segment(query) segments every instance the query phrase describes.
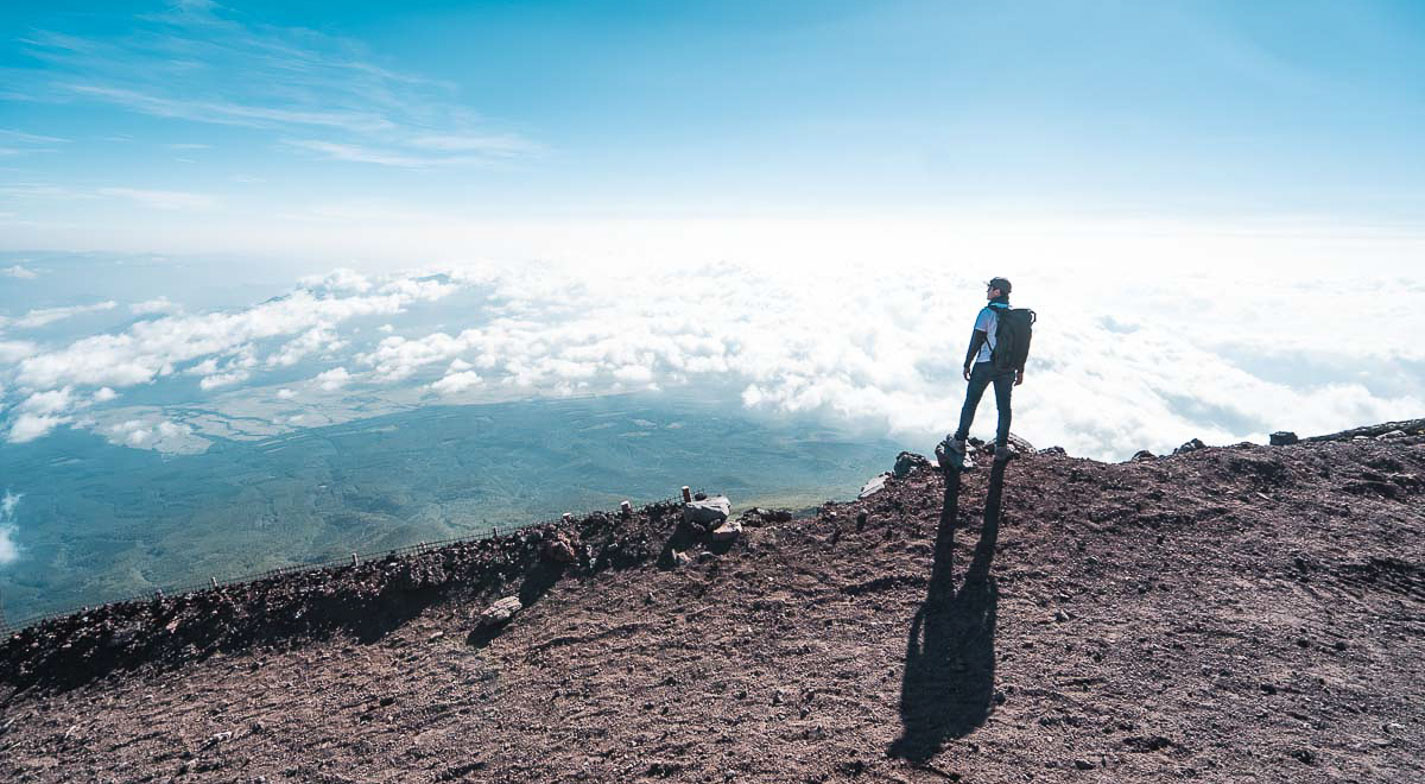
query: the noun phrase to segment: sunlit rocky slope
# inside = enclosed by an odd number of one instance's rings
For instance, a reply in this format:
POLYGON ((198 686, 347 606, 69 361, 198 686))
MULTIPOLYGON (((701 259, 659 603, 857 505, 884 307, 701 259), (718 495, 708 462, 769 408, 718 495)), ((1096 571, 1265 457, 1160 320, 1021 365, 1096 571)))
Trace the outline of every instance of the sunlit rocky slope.
POLYGON ((1421 781, 1425 768, 1425 436, 1416 423, 1314 443, 1208 448, 1108 465, 1049 452, 1026 455, 1001 470, 949 474, 908 455, 878 493, 801 516, 752 512, 731 542, 683 524, 680 503, 595 515, 508 538, 143 603, 113 606, 26 629, 0 647, 0 778, 9 781, 918 781, 1421 781), (479 612, 511 595, 525 608, 503 625, 477 626, 479 612))

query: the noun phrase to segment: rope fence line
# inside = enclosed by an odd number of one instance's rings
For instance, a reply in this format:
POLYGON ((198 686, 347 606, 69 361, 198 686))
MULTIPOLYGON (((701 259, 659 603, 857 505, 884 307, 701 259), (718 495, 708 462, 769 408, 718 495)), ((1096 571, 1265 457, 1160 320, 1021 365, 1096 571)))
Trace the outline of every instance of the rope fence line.
MULTIPOLYGON (((155 597, 178 596, 259 581, 285 575, 302 574, 340 567, 353 567, 364 561, 377 561, 401 556, 425 553, 455 544, 479 542, 521 532, 552 523, 546 520, 510 526, 494 526, 484 533, 433 541, 426 541, 393 549, 367 552, 354 552, 347 557, 273 568, 262 572, 221 579, 211 576, 204 581, 179 585, 156 586, 151 591, 94 605, 73 605, 68 608, 24 617, 16 621, 6 619, 0 604, 0 637, 6 637, 32 625, 106 605, 148 600, 155 597)), ((625 515, 632 512, 631 506, 621 507, 625 515)), ((561 520, 568 523, 572 516, 567 512, 561 520)))

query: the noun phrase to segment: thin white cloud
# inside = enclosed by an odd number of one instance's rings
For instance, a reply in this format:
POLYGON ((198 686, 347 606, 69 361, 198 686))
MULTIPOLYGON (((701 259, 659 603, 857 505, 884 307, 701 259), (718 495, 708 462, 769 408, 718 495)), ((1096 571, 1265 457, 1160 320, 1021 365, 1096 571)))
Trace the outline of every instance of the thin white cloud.
POLYGON ((95 391, 92 398, 94 402, 99 403, 109 402, 119 397, 118 393, 110 387, 102 387, 95 391))
POLYGON ((8 321, 0 316, 0 326, 7 326, 19 328, 38 328, 79 315, 107 311, 115 308, 117 303, 109 301, 89 305, 69 306, 31 310, 24 315, 8 321))
POLYGON ((15 518, 18 506, 23 497, 23 493, 17 494, 7 489, 2 497, 0 497, 0 522, 12 522, 15 518))
POLYGON ((11 129, 0 129, 0 157, 14 157, 40 153, 56 152, 60 149, 56 145, 65 144, 68 140, 56 137, 23 132, 11 129))
POLYGON ((248 371, 239 369, 233 371, 206 376, 200 380, 199 387, 204 391, 238 384, 249 379, 252 375, 248 371))
POLYGON ((0 129, 0 142, 19 143, 27 144, 44 145, 67 143, 69 139, 45 135, 28 133, 11 129, 0 129))
POLYGON ((0 565, 8 564, 18 560, 20 552, 17 542, 15 541, 16 527, 12 525, 0 525, 0 565))
MULTIPOLYGON (((461 166, 534 153, 539 147, 514 133, 490 130, 488 122, 460 103, 455 86, 387 69, 360 56, 361 44, 306 29, 250 24, 218 5, 180 4, 167 13, 140 17, 131 33, 114 37, 85 37, 50 31, 36 31, 23 38, 24 52, 45 66, 19 72, 10 90, 31 100, 94 101, 149 115, 199 123, 249 127, 272 132, 276 138, 299 139, 319 134, 322 140, 289 144, 332 159, 404 167, 461 166)), ((199 149, 197 144, 172 145, 180 149, 199 149)))
POLYGON ((134 448, 151 449, 159 449, 167 451, 190 451, 193 435, 191 426, 175 423, 161 418, 149 417, 124 420, 101 428, 100 432, 107 437, 110 442, 134 448))
POLYGON ((404 153, 375 149, 360 145, 317 140, 285 140, 285 144, 291 147, 317 153, 327 158, 334 160, 408 168, 426 168, 441 164, 443 160, 438 158, 422 157, 404 153))
POLYGON ((103 196, 125 199, 157 209, 175 211, 212 209, 219 201, 214 197, 209 195, 177 191, 112 187, 97 188, 97 193, 103 196))
POLYGON ((334 352, 346 344, 338 339, 335 331, 326 327, 316 327, 304 333, 298 338, 288 342, 266 359, 267 368, 292 367, 310 355, 317 352, 334 352))
POLYGON ((319 374, 312 379, 323 391, 332 392, 344 387, 350 380, 352 376, 344 367, 338 367, 319 374))
POLYGON ((352 293, 361 294, 370 291, 374 285, 368 277, 348 268, 339 268, 323 275, 313 275, 304 277, 299 280, 299 284, 306 288, 334 293, 352 293))
POLYGON ((433 390, 443 395, 453 395, 461 393, 480 385, 483 381, 477 373, 470 370, 451 373, 430 385, 433 390))
POLYGON ((422 148, 452 152, 478 153, 492 157, 513 157, 540 152, 540 147, 521 137, 509 135, 457 136, 442 136, 428 135, 412 138, 412 145, 422 148))
POLYGON ((171 301, 164 295, 159 297, 130 305, 130 311, 136 315, 147 315, 171 313, 181 310, 181 306, 171 301))
MULTIPOLYGON (((305 289, 235 312, 169 316, 137 323, 123 333, 94 335, 77 341, 64 348, 30 355, 20 360, 18 381, 34 388, 52 388, 67 385, 106 385, 118 388, 151 382, 185 363, 204 358, 215 361, 198 372, 204 375, 218 371, 217 357, 231 354, 244 346, 279 337, 304 333, 316 328, 329 329, 354 317, 395 315, 413 303, 435 301, 459 289, 457 284, 418 278, 402 285, 383 284, 375 293, 353 296, 319 295, 305 289)), ((249 355, 242 366, 250 368, 258 361, 249 355)))
POLYGON ((206 210, 218 206, 219 200, 211 195, 181 191, 146 189, 117 186, 87 187, 58 185, 47 183, 21 183, 0 187, 0 193, 30 200, 43 199, 65 201, 118 200, 167 211, 206 210))
POLYGON ((16 264, 7 268, 0 270, 0 274, 17 279, 31 280, 38 277, 38 273, 25 267, 20 264, 16 264))
POLYGON ((17 515, 16 511, 23 496, 23 493, 15 493, 7 488, 0 500, 0 565, 8 564, 18 560, 20 553, 15 537, 17 530, 15 523, 17 515))
POLYGON ((27 443, 46 435, 59 425, 66 424, 72 420, 68 417, 22 413, 13 420, 7 435, 7 441, 13 444, 27 443))
POLYGON ((39 349, 36 343, 25 341, 0 341, 0 364, 7 363, 13 363, 37 353, 39 349))
POLYGON ((183 371, 187 375, 207 376, 218 372, 218 363, 219 361, 217 357, 210 357, 183 371))
POLYGON ((290 147, 316 153, 325 158, 333 160, 373 164, 403 168, 420 169, 447 166, 473 166, 485 164, 493 157, 512 157, 515 153, 506 148, 500 148, 498 153, 488 150, 481 151, 481 155, 422 155, 400 150, 326 140, 299 139, 288 139, 283 142, 290 147))
POLYGON ((394 129, 394 124, 377 114, 357 111, 325 111, 275 108, 233 102, 170 98, 137 90, 92 84, 61 82, 55 86, 73 93, 107 101, 142 113, 209 123, 255 127, 308 126, 328 127, 361 134, 367 134, 394 129))
POLYGON ((61 389, 38 392, 31 395, 16 408, 20 411, 40 415, 51 415, 65 412, 72 408, 76 401, 71 387, 65 387, 61 389))

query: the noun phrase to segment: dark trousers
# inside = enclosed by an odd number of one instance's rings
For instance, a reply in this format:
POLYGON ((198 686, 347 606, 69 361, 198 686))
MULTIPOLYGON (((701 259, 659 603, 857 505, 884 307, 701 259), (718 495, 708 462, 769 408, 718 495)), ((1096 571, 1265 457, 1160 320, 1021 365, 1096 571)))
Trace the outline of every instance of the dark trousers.
POLYGON ((976 410, 987 387, 993 382, 998 413, 998 424, 996 436, 996 445, 1007 446, 1011 420, 1011 393, 1016 373, 1012 370, 999 371, 995 369, 993 362, 977 362, 972 369, 958 427, 954 435, 958 439, 962 440, 966 439, 975 416, 976 410))

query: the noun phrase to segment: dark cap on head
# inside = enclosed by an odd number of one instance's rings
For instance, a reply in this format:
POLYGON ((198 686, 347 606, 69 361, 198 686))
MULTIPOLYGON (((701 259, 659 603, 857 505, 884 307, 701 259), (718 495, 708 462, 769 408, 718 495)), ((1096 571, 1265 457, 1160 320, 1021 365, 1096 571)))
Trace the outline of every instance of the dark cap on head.
POLYGON ((996 277, 987 282, 988 287, 997 288, 1004 294, 1008 295, 1011 291, 1011 284, 1008 279, 1000 277, 996 277))

